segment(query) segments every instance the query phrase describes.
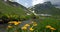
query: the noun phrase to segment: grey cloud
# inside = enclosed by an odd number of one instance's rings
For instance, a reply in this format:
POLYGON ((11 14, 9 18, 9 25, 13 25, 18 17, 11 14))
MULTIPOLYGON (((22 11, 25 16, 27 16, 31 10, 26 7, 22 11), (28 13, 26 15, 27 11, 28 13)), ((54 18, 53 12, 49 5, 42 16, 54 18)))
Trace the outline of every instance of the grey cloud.
POLYGON ((56 4, 60 2, 60 0, 43 0, 46 1, 51 1, 52 4, 56 4))
POLYGON ((44 0, 46 3, 46 1, 50 1, 53 5, 59 5, 56 7, 60 8, 60 0, 44 0))

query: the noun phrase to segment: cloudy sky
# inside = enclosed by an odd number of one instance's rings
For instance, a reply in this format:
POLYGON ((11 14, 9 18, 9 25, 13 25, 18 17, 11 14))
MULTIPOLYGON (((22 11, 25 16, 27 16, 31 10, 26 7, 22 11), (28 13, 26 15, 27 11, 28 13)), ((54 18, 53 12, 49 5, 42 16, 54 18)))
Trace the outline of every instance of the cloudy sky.
POLYGON ((25 6, 25 7, 29 7, 35 5, 39 3, 42 3, 46 1, 51 1, 53 5, 54 4, 60 4, 60 0, 17 0, 17 2, 25 6))

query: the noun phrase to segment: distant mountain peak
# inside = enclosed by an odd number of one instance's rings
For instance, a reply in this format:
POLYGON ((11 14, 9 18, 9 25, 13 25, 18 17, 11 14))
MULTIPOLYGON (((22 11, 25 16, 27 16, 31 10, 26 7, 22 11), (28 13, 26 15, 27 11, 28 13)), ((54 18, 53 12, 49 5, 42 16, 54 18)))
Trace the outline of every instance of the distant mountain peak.
POLYGON ((36 6, 39 8, 43 9, 47 9, 52 7, 53 6, 51 2, 49 1, 45 2, 44 3, 35 5, 36 6))
POLYGON ((51 5, 53 4, 49 1, 45 2, 43 3, 45 4, 51 5))
POLYGON ((60 13, 60 11, 59 13, 60 9, 56 8, 50 1, 48 1, 41 4, 38 4, 33 7, 32 8, 32 9, 30 9, 35 11, 35 13, 40 14, 55 14, 53 15, 57 14, 56 15, 60 13), (35 9, 33 9, 33 8, 34 8, 35 9))

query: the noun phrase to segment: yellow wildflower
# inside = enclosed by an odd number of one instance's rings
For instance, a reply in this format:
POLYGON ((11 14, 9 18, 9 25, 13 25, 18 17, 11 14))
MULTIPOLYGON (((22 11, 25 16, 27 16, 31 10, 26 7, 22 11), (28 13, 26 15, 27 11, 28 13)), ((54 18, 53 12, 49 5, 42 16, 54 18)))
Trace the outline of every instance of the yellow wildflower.
POLYGON ((20 29, 25 30, 28 28, 26 27, 25 26, 20 29))
POLYGON ((12 21, 8 22, 8 23, 12 24, 14 22, 12 21))
POLYGON ((33 23, 33 26, 37 26, 36 22, 34 25, 33 23))
POLYGON ((12 28, 12 26, 8 26, 8 28, 12 28))
POLYGON ((28 30, 33 31, 34 29, 32 27, 28 30))
POLYGON ((51 28, 51 26, 49 25, 47 25, 46 28, 51 28))
POLYGON ((57 30, 55 28, 52 27, 49 29, 53 30, 57 30))
POLYGON ((14 25, 17 25, 21 23, 22 22, 14 22, 14 25))
POLYGON ((22 22, 12 21, 10 22, 8 22, 8 23, 16 25, 20 24, 22 22))
POLYGON ((31 25, 28 24, 23 25, 27 27, 31 25))

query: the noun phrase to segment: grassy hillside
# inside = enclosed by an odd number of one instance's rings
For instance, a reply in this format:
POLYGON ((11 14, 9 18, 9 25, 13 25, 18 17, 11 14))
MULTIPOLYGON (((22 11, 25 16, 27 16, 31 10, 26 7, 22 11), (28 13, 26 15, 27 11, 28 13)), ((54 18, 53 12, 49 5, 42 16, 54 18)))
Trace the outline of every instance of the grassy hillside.
POLYGON ((25 12, 23 8, 21 7, 15 7, 3 2, 4 1, 0 0, 0 12, 2 12, 4 14, 14 14, 21 15, 25 15, 25 12))

